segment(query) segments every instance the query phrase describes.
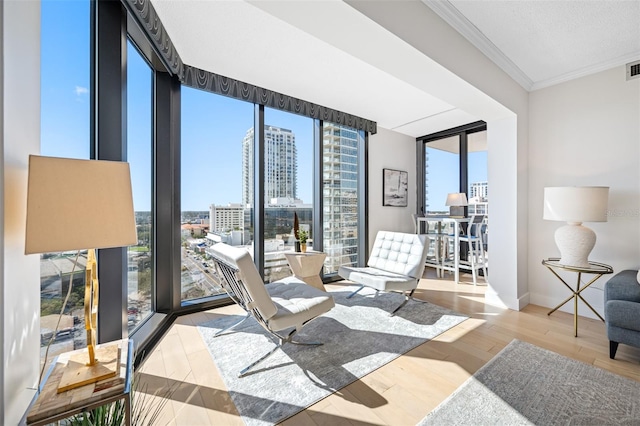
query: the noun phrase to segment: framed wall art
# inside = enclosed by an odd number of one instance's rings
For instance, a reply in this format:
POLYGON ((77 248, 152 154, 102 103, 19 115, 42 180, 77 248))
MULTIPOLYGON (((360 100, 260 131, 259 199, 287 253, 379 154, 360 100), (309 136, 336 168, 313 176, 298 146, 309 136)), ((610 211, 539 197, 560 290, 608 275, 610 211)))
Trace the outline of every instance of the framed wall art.
POLYGON ((408 202, 408 172, 390 169, 383 169, 383 206, 406 207, 408 202))

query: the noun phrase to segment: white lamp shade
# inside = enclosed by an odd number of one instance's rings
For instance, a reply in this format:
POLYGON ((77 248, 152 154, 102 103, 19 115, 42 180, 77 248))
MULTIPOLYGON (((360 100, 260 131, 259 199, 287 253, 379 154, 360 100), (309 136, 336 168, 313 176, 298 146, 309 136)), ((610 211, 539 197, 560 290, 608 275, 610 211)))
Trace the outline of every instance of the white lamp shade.
POLYGON ((594 222, 603 222, 607 221, 608 196, 609 187, 550 187, 544 188, 544 208, 543 219, 548 220, 563 221, 571 223, 594 222))
POLYGON ((449 193, 447 196, 446 202, 445 206, 467 206, 468 204, 467 198, 465 193, 449 193))
POLYGON ((29 168, 25 254, 129 246, 137 243, 137 236, 132 194, 129 164, 125 162, 71 159, 37 156, 32 155, 29 159, 29 168))

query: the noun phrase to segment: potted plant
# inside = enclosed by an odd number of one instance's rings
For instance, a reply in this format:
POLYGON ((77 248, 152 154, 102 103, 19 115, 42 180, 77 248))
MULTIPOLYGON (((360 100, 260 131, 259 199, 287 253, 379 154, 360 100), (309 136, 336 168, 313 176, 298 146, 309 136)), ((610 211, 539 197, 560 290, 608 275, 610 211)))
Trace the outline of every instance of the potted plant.
POLYGON ((300 243, 300 248, 301 252, 305 253, 307 248, 307 242, 309 235, 308 231, 307 231, 303 229, 299 229, 297 233, 297 238, 300 243))

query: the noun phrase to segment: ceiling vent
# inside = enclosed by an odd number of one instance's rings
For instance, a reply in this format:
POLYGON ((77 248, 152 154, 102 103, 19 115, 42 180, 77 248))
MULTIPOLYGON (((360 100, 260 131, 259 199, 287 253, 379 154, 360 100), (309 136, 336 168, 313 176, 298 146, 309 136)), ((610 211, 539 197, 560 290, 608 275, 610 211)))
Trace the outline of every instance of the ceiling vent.
POLYGON ((640 78, 640 61, 636 61, 631 63, 626 64, 626 79, 627 81, 632 79, 639 78, 640 78))

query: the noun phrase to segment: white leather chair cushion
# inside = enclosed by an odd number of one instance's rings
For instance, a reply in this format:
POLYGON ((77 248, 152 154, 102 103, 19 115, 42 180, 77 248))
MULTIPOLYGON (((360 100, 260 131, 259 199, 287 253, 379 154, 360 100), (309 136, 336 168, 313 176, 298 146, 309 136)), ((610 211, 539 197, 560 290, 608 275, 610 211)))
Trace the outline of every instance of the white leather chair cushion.
POLYGON ((409 276, 394 273, 375 268, 368 267, 362 268, 341 266, 338 271, 338 275, 346 279, 362 285, 383 291, 402 291, 411 290, 417 287, 417 279, 409 276))
POLYGON ((306 322, 332 309, 335 305, 333 297, 328 293, 308 285, 302 281, 290 276, 289 278, 266 284, 265 287, 272 300, 275 304, 277 308, 277 312, 268 320, 269 328, 275 331, 282 330, 291 327, 300 327, 306 322))
POLYGON ((416 279, 420 279, 424 270, 424 266, 426 254, 425 246, 426 244, 426 235, 383 231, 379 231, 376 237, 370 256, 368 263, 369 267, 380 269, 384 271, 391 272, 412 277, 416 279))

